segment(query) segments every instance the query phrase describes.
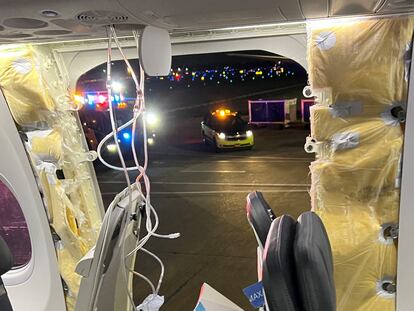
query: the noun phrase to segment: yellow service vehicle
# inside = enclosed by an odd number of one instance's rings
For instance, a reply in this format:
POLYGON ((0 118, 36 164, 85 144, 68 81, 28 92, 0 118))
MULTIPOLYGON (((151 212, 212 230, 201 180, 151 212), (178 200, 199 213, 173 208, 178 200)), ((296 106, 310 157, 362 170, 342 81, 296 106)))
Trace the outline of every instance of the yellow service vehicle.
POLYGON ((207 144, 211 144, 217 152, 223 149, 236 148, 243 148, 252 149, 254 145, 254 136, 252 131, 248 129, 248 123, 244 120, 241 117, 237 112, 232 112, 228 109, 220 109, 206 115, 204 119, 201 123, 201 128, 203 141, 207 144))

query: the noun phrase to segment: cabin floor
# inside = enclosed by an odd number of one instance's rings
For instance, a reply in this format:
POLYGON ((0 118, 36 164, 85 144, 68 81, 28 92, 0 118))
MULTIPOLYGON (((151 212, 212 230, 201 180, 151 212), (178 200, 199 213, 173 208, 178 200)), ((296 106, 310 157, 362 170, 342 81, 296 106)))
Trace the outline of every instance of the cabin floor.
MULTIPOLYGON (((157 254, 164 262, 166 269, 165 279, 160 292, 165 296, 166 302, 161 310, 176 311, 194 310, 202 283, 206 282, 245 310, 254 310, 241 290, 257 281, 256 256, 257 242, 246 218, 245 204, 248 191, 261 190, 277 215, 286 213, 296 217, 302 212, 310 209, 310 198, 308 192, 310 186, 309 165, 314 157, 304 152, 303 145, 310 131, 302 126, 281 129, 268 127, 254 130, 256 147, 250 151, 230 151, 216 153, 202 143, 200 137, 200 119, 195 118, 168 120, 169 128, 158 139, 150 154, 151 160, 149 173, 152 183, 152 194, 151 201, 159 214, 161 223, 158 232, 163 233, 180 232, 182 236, 177 240, 151 239, 146 248, 157 254)), ((98 178, 106 207, 116 192, 125 187, 123 173, 106 170, 98 170, 98 178)), ((138 254, 136 269, 151 278, 156 285, 159 273, 159 264, 145 254, 138 254)), ((134 293, 137 304, 149 294, 149 287, 141 280, 135 278, 134 293)))

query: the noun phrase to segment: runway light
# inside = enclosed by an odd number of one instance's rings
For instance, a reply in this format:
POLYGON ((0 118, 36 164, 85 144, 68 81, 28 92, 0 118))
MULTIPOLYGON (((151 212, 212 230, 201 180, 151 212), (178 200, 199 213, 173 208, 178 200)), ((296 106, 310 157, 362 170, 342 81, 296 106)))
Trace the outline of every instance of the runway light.
POLYGON ((246 136, 248 137, 252 137, 253 136, 253 132, 251 130, 247 130, 249 131, 246 131, 246 136))
POLYGON ((123 86, 120 82, 116 81, 113 81, 111 85, 112 88, 114 92, 121 92, 123 88, 123 86))
POLYGON ((117 149, 116 144, 108 144, 106 147, 109 152, 113 153, 117 151, 117 149))
POLYGON ((153 145, 155 142, 154 138, 151 138, 151 137, 147 139, 147 141, 149 145, 153 145))
POLYGON ((131 134, 127 132, 124 132, 123 134, 123 138, 127 140, 129 140, 131 138, 131 134))
POLYGON ((225 133, 220 133, 218 136, 219 139, 224 140, 226 137, 225 133))

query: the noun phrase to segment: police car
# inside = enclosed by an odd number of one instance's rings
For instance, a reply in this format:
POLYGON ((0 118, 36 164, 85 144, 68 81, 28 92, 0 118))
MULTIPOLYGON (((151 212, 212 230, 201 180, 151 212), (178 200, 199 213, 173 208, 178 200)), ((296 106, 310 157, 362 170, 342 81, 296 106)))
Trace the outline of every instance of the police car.
POLYGON ((241 117, 237 112, 232 112, 227 109, 220 109, 208 114, 207 114, 201 124, 202 137, 204 142, 211 145, 218 151, 225 149, 238 148, 242 148, 251 149, 254 145, 254 136, 252 131, 248 129, 248 123, 244 120, 241 117))

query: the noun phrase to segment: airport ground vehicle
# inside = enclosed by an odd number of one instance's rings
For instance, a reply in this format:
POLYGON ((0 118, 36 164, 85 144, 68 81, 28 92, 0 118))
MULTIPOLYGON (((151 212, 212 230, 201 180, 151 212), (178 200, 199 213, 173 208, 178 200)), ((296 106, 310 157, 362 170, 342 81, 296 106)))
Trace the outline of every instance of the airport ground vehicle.
MULTIPOLYGON (((107 90, 102 91, 92 91, 84 92, 80 95, 76 94, 76 100, 82 107, 78 112, 80 121, 82 124, 89 150, 96 150, 100 142, 111 132, 109 107, 107 90)), ((130 99, 125 99, 121 93, 116 93, 112 95, 112 102, 117 120, 117 125, 120 126, 132 118, 133 114, 132 109, 134 101, 130 99)), ((132 158, 131 145, 132 134, 131 129, 127 128, 119 132, 119 143, 121 148, 126 154, 128 158, 132 158)), ((156 131, 155 131, 159 121, 157 116, 153 113, 149 112, 147 116, 148 125, 147 140, 149 147, 155 143, 156 131)), ((108 158, 117 158, 117 147, 113 140, 109 140, 103 147, 102 153, 108 158)), ((135 143, 141 155, 143 154, 143 138, 142 131, 135 134, 135 143)))
POLYGON ((254 145, 254 138, 253 133, 250 129, 249 131, 247 122, 242 119, 238 113, 225 109, 220 109, 206 115, 201 124, 201 129, 203 141, 207 144, 211 144, 217 152, 221 149, 240 148, 246 148, 251 149, 254 145))
MULTIPOLYGON (((321 170, 321 161, 312 166, 312 174, 333 188, 313 187, 314 191, 330 189, 321 196, 312 196, 313 202, 325 203, 325 212, 337 219, 331 222, 324 220, 335 249, 358 254, 379 254, 376 261, 366 260, 371 268, 386 267, 393 278, 384 280, 384 271, 369 273, 366 289, 359 283, 348 284, 349 279, 358 280, 362 260, 335 280, 338 287, 346 289, 338 293, 342 310, 384 310, 411 311, 414 304, 413 287, 414 272, 412 188, 414 184, 414 165, 411 160, 414 152, 413 126, 414 122, 413 98, 414 70, 408 71, 412 57, 409 49, 412 32, 413 5, 410 1, 385 0, 375 1, 277 1, 277 10, 274 2, 260 1, 248 2, 233 1, 206 3, 185 1, 166 3, 162 1, 141 2, 125 0, 116 2, 95 1, 30 1, 0 2, 2 22, 0 29, 0 69, 1 73, 0 120, 1 127, 0 180, 8 190, 7 198, 14 197, 24 216, 30 248, 28 260, 2 277, 14 310, 92 310, 94 305, 99 305, 99 310, 128 310, 132 309, 126 289, 131 282, 122 278, 125 249, 131 250, 140 246, 135 235, 139 214, 137 208, 143 199, 138 188, 130 198, 128 191, 120 193, 105 215, 91 161, 96 159, 96 154, 89 152, 67 88, 73 89, 79 76, 95 65, 106 61, 108 54, 108 41, 103 25, 118 25, 119 32, 126 34, 121 46, 126 57, 137 57, 135 37, 130 30, 142 31, 142 23, 157 28, 159 37, 167 35, 159 29, 171 30, 173 54, 260 48, 292 58, 309 70, 311 85, 314 89, 322 122, 311 123, 311 128, 318 137, 307 150, 332 151, 335 159, 329 162, 335 168, 339 156, 343 176, 321 170), (391 175, 399 167, 403 150, 404 160, 397 179, 371 175, 352 180, 354 173, 364 171, 358 166, 375 159, 372 174, 388 168, 391 175), (407 111, 404 137, 399 127, 400 120, 393 117, 388 108, 400 101, 406 102, 407 111), (337 135, 338 122, 357 115, 362 135, 354 135, 352 129, 337 135), (357 161, 352 157, 353 170, 343 164, 350 159, 343 155, 360 144, 364 146, 357 161), (350 232, 340 224, 350 219, 358 222, 357 230, 350 232), (344 245, 331 236, 343 230, 350 234, 344 245), (372 309, 370 301, 359 300, 369 295, 382 308, 372 309), (82 278, 79 296, 69 289, 79 283, 80 274, 82 278), (334 209, 356 203, 358 210, 334 209), (339 195, 354 186, 359 188, 344 197, 339 195), (364 251, 360 253, 353 247, 363 241, 364 251), (347 284, 357 294, 346 297, 347 284), (316 79, 321 76, 328 77, 329 86, 316 79), (56 170, 63 170, 66 180, 57 177, 56 170), (384 194, 390 194, 379 206, 377 199, 384 199, 384 194), (89 217, 87 223, 77 222, 85 216, 89 217), (332 104, 344 103, 344 97, 348 104, 337 107, 332 104), (363 100, 368 101, 367 109, 360 105, 363 100), (343 204, 332 204, 338 197, 343 204), (392 247, 398 238, 398 250, 392 247), (309 64, 305 59, 309 47, 309 64), (61 243, 60 238, 74 243, 61 243), (45 212, 45 205, 54 213, 45 212), (42 188, 42 196, 39 191, 38 181, 42 188), (381 162, 377 157, 385 154, 381 162), (354 302, 353 309, 346 306, 354 302), (319 144, 328 141, 333 144, 319 144)), ((135 257, 129 256, 127 264, 131 267, 135 257)), ((155 233, 150 223, 148 239, 155 233)), ((121 58, 122 54, 114 53, 113 58, 121 58)))

